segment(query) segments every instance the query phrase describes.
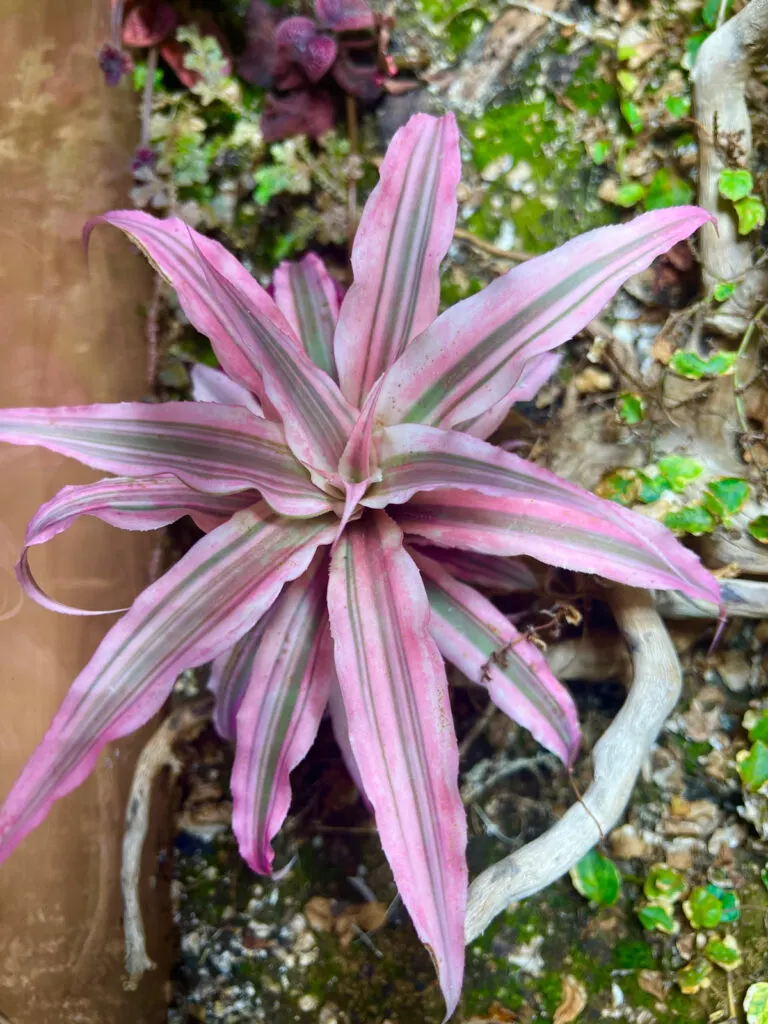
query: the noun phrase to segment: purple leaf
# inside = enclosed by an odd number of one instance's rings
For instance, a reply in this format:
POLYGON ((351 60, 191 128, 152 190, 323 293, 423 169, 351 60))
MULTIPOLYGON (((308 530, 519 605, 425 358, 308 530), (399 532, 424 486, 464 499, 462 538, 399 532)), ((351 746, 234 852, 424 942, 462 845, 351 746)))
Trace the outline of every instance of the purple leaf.
POLYGON ((236 718, 236 754, 232 776, 233 827, 242 856, 256 872, 271 875, 274 853, 270 843, 281 827, 290 805, 289 772, 303 759, 314 739, 326 707, 333 677, 333 654, 326 611, 327 559, 319 552, 306 572, 287 587, 277 600, 256 652, 246 690, 236 718))
POLYGON ((315 14, 321 25, 337 32, 347 32, 371 30, 375 27, 375 17, 370 7, 362 0, 315 0, 315 14))
POLYGON ((265 101, 261 124, 265 143, 272 143, 293 136, 304 135, 310 138, 318 138, 333 129, 336 120, 334 104, 328 93, 321 89, 298 90, 279 96, 268 94, 265 101))
POLYGON ((126 403, 72 407, 0 410, 0 440, 22 445, 36 445, 64 454, 96 469, 133 477, 143 477, 172 472, 184 483, 206 493, 227 493, 256 489, 277 509, 291 515, 316 515, 330 508, 326 496, 314 486, 305 468, 295 459, 286 443, 280 425, 254 416, 244 409, 208 403, 172 402, 166 403, 126 403))
POLYGON ((382 163, 379 181, 363 211, 352 254, 354 281, 342 303, 334 345, 342 390, 351 403, 359 408, 380 374, 391 366, 413 337, 428 326, 437 313, 439 301, 439 265, 452 240, 456 211, 456 189, 460 172, 457 126, 452 114, 438 119, 419 113, 397 132, 382 163))
POLYGON ((336 43, 330 36, 319 34, 315 22, 309 18, 297 16, 284 19, 278 26, 275 37, 282 56, 297 63, 302 69, 311 82, 316 83, 329 71, 336 57, 337 51, 336 43))
POLYGON ((537 741, 557 755, 567 766, 572 763, 578 751, 580 736, 577 713, 571 696, 553 675, 540 651, 520 634, 486 597, 454 578, 437 563, 414 551, 413 557, 423 576, 430 605, 429 629, 442 655, 463 672, 468 679, 487 688, 492 702, 512 719, 530 731, 537 741))
POLYGON ((341 49, 332 68, 332 76, 338 85, 348 94, 355 97, 365 103, 372 103, 381 95, 384 76, 374 60, 362 58, 355 59, 348 49, 341 49))
POLYGON ((0 860, 5 859, 23 837, 44 819, 52 803, 79 785, 89 775, 104 745, 137 729, 161 708, 180 672, 211 660, 231 646, 256 623, 274 601, 284 584, 304 572, 318 547, 331 541, 335 529, 329 517, 306 520, 286 520, 262 504, 241 512, 198 542, 177 564, 138 597, 129 612, 111 629, 69 692, 43 740, 26 765, 0 811, 0 860))
POLYGON ((428 630, 429 606, 419 571, 402 546, 402 534, 386 514, 378 512, 351 523, 341 537, 332 558, 328 600, 337 672, 347 716, 352 753, 375 813, 378 831, 399 891, 421 940, 427 944, 435 963, 447 1007, 446 1019, 454 1011, 460 994, 464 960, 463 927, 467 881, 465 815, 457 789, 458 754, 443 663, 428 630))
POLYGON ((683 206, 649 212, 624 225, 600 228, 578 236, 552 252, 516 267, 481 291, 449 309, 417 337, 388 373, 379 399, 379 414, 384 423, 408 422, 450 427, 478 417, 504 398, 517 383, 528 360, 556 348, 580 331, 602 308, 628 278, 648 266, 652 260, 712 218, 704 210, 683 206))

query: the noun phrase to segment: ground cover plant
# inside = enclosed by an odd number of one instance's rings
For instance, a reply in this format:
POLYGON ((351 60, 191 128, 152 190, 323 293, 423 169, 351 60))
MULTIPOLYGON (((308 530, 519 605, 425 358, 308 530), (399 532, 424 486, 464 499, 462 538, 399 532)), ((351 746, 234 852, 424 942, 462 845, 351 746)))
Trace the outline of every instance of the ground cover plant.
POLYGON ((315 257, 277 269, 273 300, 224 248, 173 218, 161 221, 141 212, 116 211, 96 219, 123 229, 171 283, 189 320, 211 339, 222 370, 197 373, 198 402, 3 410, 0 437, 10 443, 41 445, 118 475, 90 486, 66 488, 32 518, 17 571, 25 590, 48 607, 76 613, 43 594, 31 574, 27 553, 87 513, 126 529, 151 529, 190 514, 206 536, 141 596, 103 639, 0 811, 0 852, 4 856, 91 770, 104 744, 137 728, 161 707, 181 670, 212 661, 218 727, 236 740, 234 826, 242 854, 257 872, 272 871, 271 841, 289 810, 289 773, 310 747, 326 707, 368 801, 403 901, 433 958, 450 1015, 461 993, 467 880, 465 816, 457 785, 458 756, 443 659, 488 690, 494 702, 569 765, 579 748, 579 731, 573 704, 538 652, 471 583, 506 567, 504 559, 521 554, 632 586, 680 591, 692 598, 719 603, 719 584, 665 527, 598 497, 484 441, 516 400, 534 394, 555 368, 554 350, 589 322, 624 281, 710 218, 695 207, 650 212, 622 226, 598 229, 516 269, 437 317, 440 264, 453 235, 460 164, 455 120, 417 115, 394 137, 359 225, 352 257, 354 281, 338 308, 337 289, 315 257), (474 553, 472 560, 453 558, 450 549, 474 553))

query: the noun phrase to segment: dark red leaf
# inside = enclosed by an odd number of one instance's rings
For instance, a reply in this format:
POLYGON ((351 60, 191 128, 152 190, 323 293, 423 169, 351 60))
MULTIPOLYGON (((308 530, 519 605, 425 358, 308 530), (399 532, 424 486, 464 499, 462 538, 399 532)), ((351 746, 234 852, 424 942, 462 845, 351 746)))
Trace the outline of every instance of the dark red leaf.
POLYGON ((375 16, 364 0, 315 0, 315 13, 318 20, 323 27, 339 32, 346 32, 372 30, 375 26, 375 16))
POLYGON ((175 31, 177 20, 174 9, 167 3, 147 0, 130 10, 125 17, 122 30, 122 40, 125 45, 140 48, 145 48, 158 45, 175 31))
POLYGON ((283 96, 267 95, 261 126, 265 141, 269 143, 296 135, 305 135, 315 138, 330 130, 334 123, 334 106, 328 94, 321 90, 298 90, 283 96))

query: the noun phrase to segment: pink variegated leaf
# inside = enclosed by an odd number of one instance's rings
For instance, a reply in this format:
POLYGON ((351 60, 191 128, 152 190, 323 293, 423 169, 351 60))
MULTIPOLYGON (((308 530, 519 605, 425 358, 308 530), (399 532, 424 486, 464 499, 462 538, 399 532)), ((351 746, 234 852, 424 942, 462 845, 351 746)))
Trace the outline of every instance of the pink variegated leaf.
POLYGON ((540 582, 528 564, 522 558, 504 557, 476 553, 465 550, 418 545, 415 550, 417 554, 423 555, 438 563, 453 576, 466 583, 499 595, 536 591, 540 589, 540 582))
POLYGON ((465 856, 466 824, 457 784, 458 756, 444 666, 428 630, 429 606, 418 569, 403 547, 401 532, 385 513, 379 511, 349 524, 332 555, 328 601, 337 672, 346 711, 352 753, 363 780, 366 794, 374 808, 378 831, 398 888, 420 938, 430 948, 450 1017, 459 999, 463 969, 463 928, 467 879, 465 856))
POLYGON ((211 495, 192 489, 170 473, 138 480, 131 478, 109 478, 90 485, 65 487, 50 501, 41 506, 29 524, 17 569, 19 579, 26 593, 46 608, 66 614, 87 615, 109 614, 126 609, 114 609, 107 611, 88 611, 63 604, 48 597, 38 586, 31 571, 28 560, 30 547, 44 543, 68 528, 82 515, 91 515, 119 528, 129 530, 150 530, 160 528, 188 515, 203 529, 210 530, 223 523, 237 512, 258 502, 260 496, 255 492, 241 492, 231 495, 211 495))
POLYGON ((344 398, 335 382, 312 362, 302 348, 270 322, 242 291, 227 278, 201 248, 197 254, 205 269, 209 291, 234 337, 248 339, 248 349, 263 376, 265 395, 282 419, 287 442, 298 459, 306 466, 317 471, 321 478, 333 476, 355 421, 355 411, 344 398))
POLYGON ((401 425, 383 429, 379 443, 379 465, 383 479, 369 489, 361 503, 374 508, 410 502, 392 513, 406 532, 417 534, 439 545, 499 555, 527 554, 549 564, 598 575, 637 587, 679 590, 696 599, 719 602, 719 585, 691 551, 682 546, 663 525, 614 503, 606 501, 536 465, 467 434, 416 425, 401 425))
POLYGON ((257 399, 244 387, 228 377, 224 372, 202 364, 193 364, 191 370, 192 396, 195 402, 209 402, 226 405, 245 407, 256 416, 263 417, 263 411, 257 399))
POLYGON ((557 352, 547 352, 530 360, 524 366, 519 380, 507 395, 488 410, 473 419, 456 425, 455 429, 465 432, 482 439, 488 438, 501 426, 514 404, 533 400, 543 385, 555 372, 562 358, 562 354, 557 352))
POLYGON ((701 209, 683 206, 649 212, 623 225, 600 228, 578 236, 552 252, 519 265, 481 291, 447 310, 411 344, 388 373, 378 402, 382 423, 410 422, 449 428, 477 417, 498 403, 516 384, 527 361, 559 346, 580 331, 600 310, 630 276, 646 268, 652 260, 712 218, 701 209))
POLYGON ((239 513, 198 542, 177 564, 138 597, 129 612, 112 628, 70 690, 43 741, 30 758, 0 811, 0 860, 4 859, 27 833, 44 819, 52 803, 79 785, 92 770, 103 745, 138 728, 160 709, 180 671, 208 662, 233 645, 271 606, 284 584, 304 572, 318 547, 331 541, 335 530, 329 517, 288 521, 262 503, 239 513))
POLYGON ((341 389, 351 403, 359 408, 378 377, 392 365, 414 335, 424 330, 437 314, 439 302, 439 266, 452 240, 457 206, 456 192, 460 171, 457 127, 452 113, 438 119, 419 113, 395 134, 381 166, 379 182, 363 210, 352 253, 353 282, 342 303, 334 344, 341 389))
POLYGON ((263 400, 264 394, 257 349, 251 342, 249 335, 239 336, 234 334, 226 310, 221 308, 218 298, 210 289, 208 275, 198 256, 198 251, 227 278, 266 329, 271 328, 292 340, 295 346, 299 344, 286 320, 273 301, 236 258, 217 242, 195 231, 178 218, 160 219, 140 211, 117 210, 89 220, 84 230, 86 245, 94 226, 103 222, 121 229, 141 250, 161 275, 176 290, 183 309, 192 324, 210 339, 220 363, 229 376, 263 400))
POLYGON ((215 696, 213 723, 218 733, 223 739, 234 741, 236 734, 236 716, 251 677, 253 662, 264 631, 273 613, 271 608, 234 646, 213 661, 207 687, 215 696))
POLYGON ((333 344, 334 333, 339 311, 338 292, 335 284, 321 260, 310 252, 299 262, 282 261, 276 269, 273 280, 275 300, 301 342, 307 355, 315 365, 328 374, 334 381, 338 381, 333 344))
POLYGON ((274 856, 271 843, 282 824, 290 806, 290 771, 303 759, 314 740, 328 701, 333 675, 333 655, 326 608, 328 572, 325 553, 318 553, 306 573, 285 588, 275 605, 254 658, 247 687, 236 717, 236 753, 232 777, 233 827, 242 856, 256 872, 271 875, 274 856))
POLYGON ((349 726, 340 687, 334 666, 332 675, 333 679, 328 701, 328 707, 333 735, 338 747, 348 774, 355 785, 363 801, 372 814, 373 808, 365 793, 362 776, 353 755, 350 739, 349 726))
POLYGON ((472 681, 487 688, 492 702, 511 718, 531 732, 535 739, 554 753, 568 766, 573 762, 581 741, 576 709, 570 695, 553 675, 540 651, 522 636, 490 601, 471 587, 455 579, 436 562, 416 552, 411 553, 423 576, 430 607, 429 629, 442 655, 472 681))
POLYGON ((307 471, 292 455, 280 425, 255 416, 244 409, 208 403, 173 402, 163 403, 130 403, 52 408, 0 409, 0 440, 16 444, 40 446, 65 455, 97 469, 137 478, 170 472, 191 487, 211 495, 256 489, 276 509, 288 515, 307 516, 320 514, 330 508, 326 497, 313 483, 307 471))

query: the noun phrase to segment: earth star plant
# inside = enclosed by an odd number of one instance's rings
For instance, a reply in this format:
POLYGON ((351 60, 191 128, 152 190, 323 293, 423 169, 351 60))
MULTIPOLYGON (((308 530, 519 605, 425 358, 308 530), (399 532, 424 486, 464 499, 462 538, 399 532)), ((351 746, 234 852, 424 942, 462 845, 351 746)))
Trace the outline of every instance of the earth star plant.
POLYGON ((29 568, 28 552, 88 514, 125 529, 151 529, 189 514, 206 534, 179 562, 142 593, 107 635, 75 683, 0 811, 0 857, 6 857, 58 799, 85 779, 105 744, 137 728, 161 708, 181 670, 211 662, 217 728, 235 739, 234 828, 242 854, 257 872, 272 872, 272 841, 290 806, 289 772, 305 756, 327 707, 348 762, 370 805, 401 896, 435 963, 450 1016, 461 994, 467 881, 465 816, 458 789, 458 755, 443 659, 488 690, 493 701, 568 764, 576 755, 580 735, 573 701, 538 653, 475 586, 526 574, 510 557, 520 555, 638 587, 676 589, 696 599, 719 602, 717 582, 665 528, 485 442, 515 401, 532 396, 557 364, 555 350, 592 319, 623 282, 709 218, 690 206, 655 211, 618 227, 600 228, 518 267, 438 317, 440 263, 453 239, 460 160, 455 119, 416 115, 395 135, 382 165, 380 181, 364 209, 352 256, 354 282, 341 303, 328 272, 314 255, 277 269, 274 301, 223 247, 176 220, 119 210, 95 219, 122 228, 173 286, 190 321, 210 338, 224 373, 200 370, 194 375, 198 402, 2 410, 0 438, 15 444, 41 445, 117 475, 88 486, 67 487, 37 512, 30 524, 17 570, 24 590, 49 608, 83 614, 42 594, 29 568))

